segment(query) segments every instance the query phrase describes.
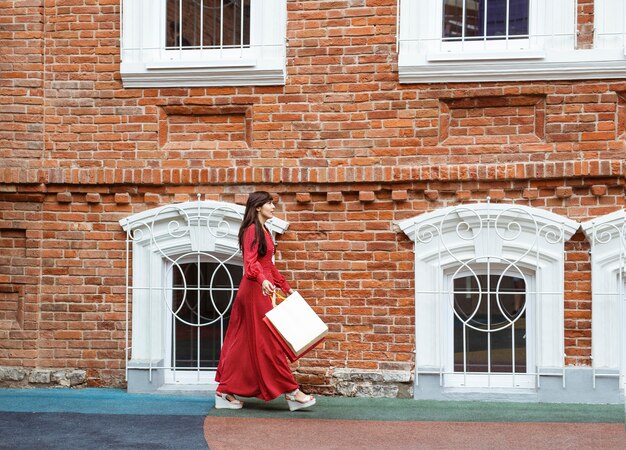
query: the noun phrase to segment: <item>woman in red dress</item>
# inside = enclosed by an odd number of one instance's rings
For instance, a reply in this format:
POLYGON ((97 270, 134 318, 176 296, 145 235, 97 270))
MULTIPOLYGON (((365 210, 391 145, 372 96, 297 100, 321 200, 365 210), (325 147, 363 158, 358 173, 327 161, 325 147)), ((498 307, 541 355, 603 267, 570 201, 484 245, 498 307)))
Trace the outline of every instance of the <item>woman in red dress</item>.
POLYGON ((222 348, 216 378, 219 383, 215 396, 215 408, 240 409, 244 404, 234 396, 255 397, 268 401, 284 393, 291 411, 315 405, 315 398, 300 391, 291 371, 284 351, 263 320, 264 316, 273 306, 272 295, 276 286, 286 293, 294 292, 273 264, 274 245, 271 236, 265 227, 265 222, 273 216, 274 206, 272 197, 268 192, 260 191, 249 195, 243 220, 239 233, 239 245, 243 255, 244 265, 244 275, 232 308, 230 320, 222 348))

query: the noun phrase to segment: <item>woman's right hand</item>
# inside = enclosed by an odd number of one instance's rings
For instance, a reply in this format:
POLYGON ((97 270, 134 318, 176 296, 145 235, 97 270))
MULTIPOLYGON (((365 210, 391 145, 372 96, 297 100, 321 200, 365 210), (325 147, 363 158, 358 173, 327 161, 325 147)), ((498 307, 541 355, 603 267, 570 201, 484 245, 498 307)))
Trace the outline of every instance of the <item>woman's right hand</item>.
POLYGON ((262 284, 262 290, 264 295, 268 296, 272 295, 274 291, 274 287, 270 281, 266 280, 264 280, 262 284))

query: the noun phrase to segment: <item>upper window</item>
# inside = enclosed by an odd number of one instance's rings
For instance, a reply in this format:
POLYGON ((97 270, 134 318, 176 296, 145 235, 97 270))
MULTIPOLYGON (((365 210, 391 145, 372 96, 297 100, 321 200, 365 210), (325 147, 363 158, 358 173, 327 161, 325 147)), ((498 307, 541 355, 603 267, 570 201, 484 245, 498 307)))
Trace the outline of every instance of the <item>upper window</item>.
POLYGON ((593 48, 579 49, 579 24, 587 23, 589 16, 577 17, 577 0, 411 0, 400 0, 398 40, 400 82, 494 81, 507 80, 602 78, 626 75, 624 60, 624 2, 617 0, 595 0, 594 22, 593 48))
POLYGON ((123 0, 122 31, 122 54, 121 73, 125 87, 136 87, 266 85, 285 84, 285 49, 286 7, 285 0, 159 0, 123 0))

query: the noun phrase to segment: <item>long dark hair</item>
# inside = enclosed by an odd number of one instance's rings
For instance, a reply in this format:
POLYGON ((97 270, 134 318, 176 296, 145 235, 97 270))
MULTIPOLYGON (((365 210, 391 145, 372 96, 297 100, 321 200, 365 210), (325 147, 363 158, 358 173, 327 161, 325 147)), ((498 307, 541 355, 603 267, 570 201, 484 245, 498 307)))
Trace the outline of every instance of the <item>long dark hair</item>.
POLYGON ((242 252, 250 249, 244 249, 244 235, 248 227, 254 224, 255 226, 255 238, 252 243, 253 247, 258 241, 258 253, 262 258, 267 252, 267 246, 266 239, 263 227, 258 219, 258 213, 256 208, 261 207, 265 204, 273 201, 272 195, 265 191, 258 191, 250 194, 247 200, 246 207, 243 220, 239 230, 238 236, 239 246, 242 252))

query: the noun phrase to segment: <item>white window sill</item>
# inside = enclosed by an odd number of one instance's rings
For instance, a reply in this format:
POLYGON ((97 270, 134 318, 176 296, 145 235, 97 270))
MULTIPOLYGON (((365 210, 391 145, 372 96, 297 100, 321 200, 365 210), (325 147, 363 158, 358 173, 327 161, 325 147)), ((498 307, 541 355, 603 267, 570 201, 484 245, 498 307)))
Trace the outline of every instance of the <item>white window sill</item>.
POLYGON ((256 65, 252 60, 238 60, 236 64, 229 64, 229 61, 222 61, 215 64, 203 62, 192 63, 180 61, 169 63, 151 63, 147 64, 137 63, 122 63, 120 70, 124 88, 163 87, 193 87, 216 86, 249 86, 272 85, 284 85, 286 81, 286 70, 284 64, 256 65))
MULTIPOLYGON (((398 67, 400 83, 434 83, 500 81, 557 80, 626 78, 626 61, 622 47, 618 50, 576 50, 565 52, 547 52, 543 58, 496 58, 496 53, 483 53, 484 57, 477 58, 475 53, 463 55, 459 58, 453 58, 454 54, 437 59, 438 54, 427 55, 423 54, 410 58, 400 54, 398 67)), ((529 52, 523 51, 520 56, 525 53, 531 56, 529 52)))

